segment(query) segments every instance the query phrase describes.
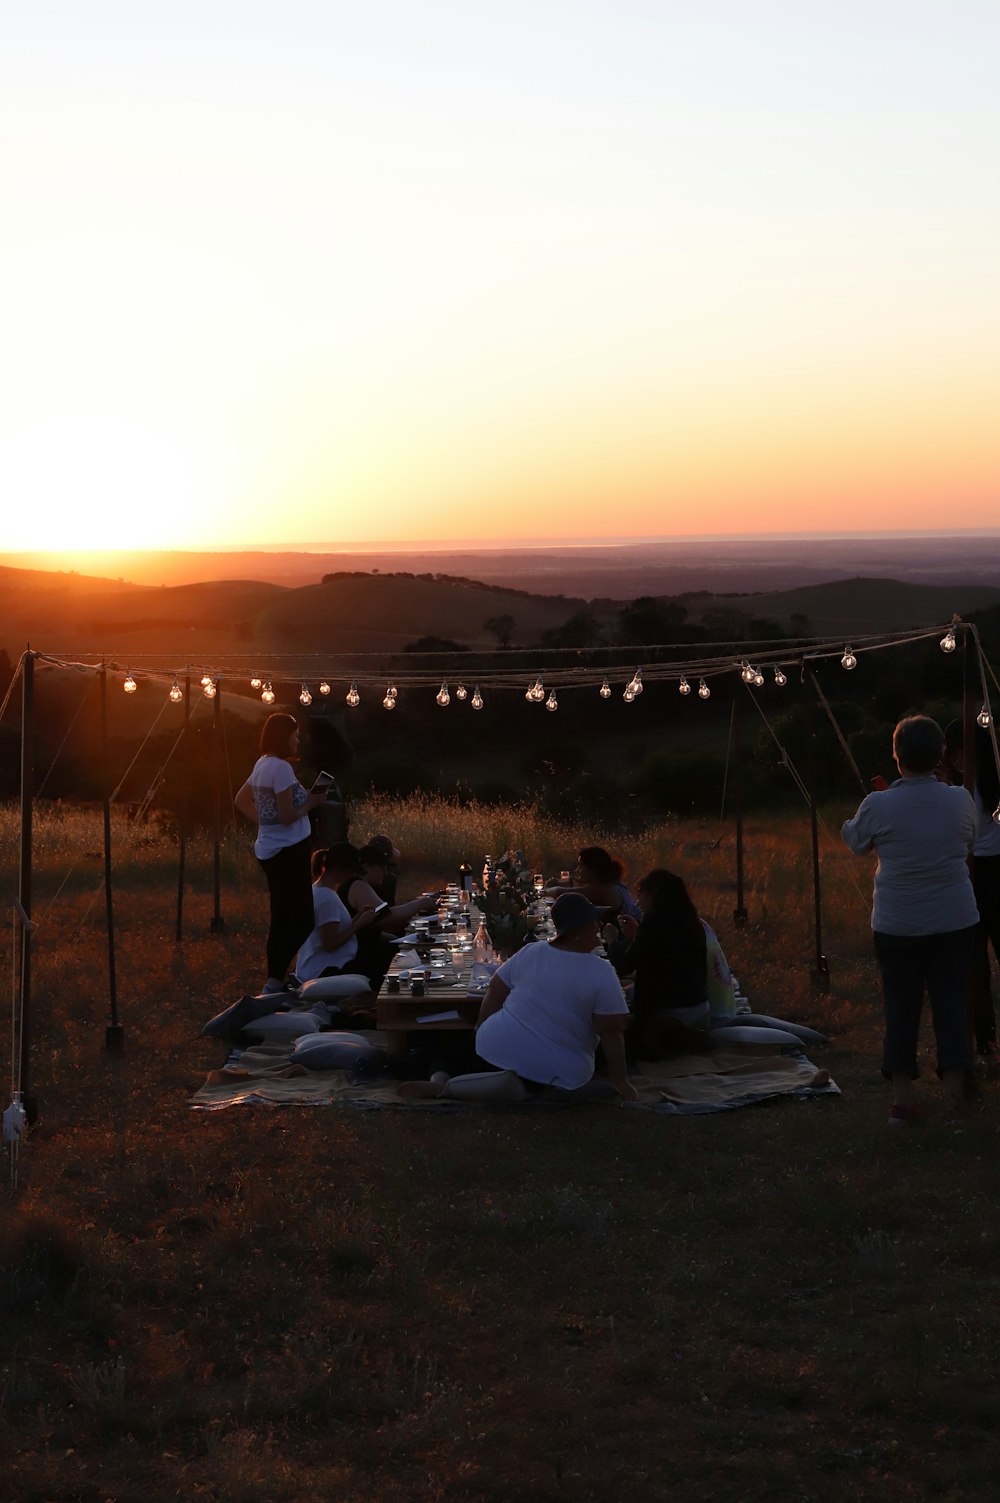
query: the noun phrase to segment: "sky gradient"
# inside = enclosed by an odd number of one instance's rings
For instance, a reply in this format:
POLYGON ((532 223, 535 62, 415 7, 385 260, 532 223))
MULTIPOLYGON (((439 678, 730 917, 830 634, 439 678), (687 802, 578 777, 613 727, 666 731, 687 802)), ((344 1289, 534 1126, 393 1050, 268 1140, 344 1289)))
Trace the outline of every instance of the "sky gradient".
POLYGON ((187 547, 327 541, 564 537, 994 526, 1000 513, 1000 174, 1000 10, 990 2, 718 0, 530 0, 486 8, 452 0, 289 0, 12 3, 0 9, 0 307, 0 548, 187 547))

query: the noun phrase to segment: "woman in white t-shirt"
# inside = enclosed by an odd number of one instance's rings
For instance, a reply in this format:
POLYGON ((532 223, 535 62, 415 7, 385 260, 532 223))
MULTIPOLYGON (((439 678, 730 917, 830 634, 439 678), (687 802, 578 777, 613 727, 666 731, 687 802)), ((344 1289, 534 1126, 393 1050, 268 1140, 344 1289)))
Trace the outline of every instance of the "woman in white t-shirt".
MULTIPOLYGON (((345 868, 330 860, 330 848, 317 850, 312 856, 314 928, 299 950, 295 973, 302 982, 341 972, 358 954, 357 932, 371 924, 375 917, 374 906, 360 907, 352 916, 335 889, 344 880, 345 868)), ((345 842, 333 849, 335 859, 338 851, 354 851, 345 842)), ((359 875, 363 869, 358 862, 353 869, 359 875)))
POLYGON ((270 923, 267 941, 268 976, 263 992, 283 991, 286 976, 294 956, 314 926, 310 860, 311 833, 308 812, 325 801, 325 793, 310 793, 299 782, 291 763, 298 755, 299 729, 293 715, 278 713, 269 716, 261 730, 259 760, 234 799, 236 809, 259 828, 254 850, 267 879, 270 898, 270 923))

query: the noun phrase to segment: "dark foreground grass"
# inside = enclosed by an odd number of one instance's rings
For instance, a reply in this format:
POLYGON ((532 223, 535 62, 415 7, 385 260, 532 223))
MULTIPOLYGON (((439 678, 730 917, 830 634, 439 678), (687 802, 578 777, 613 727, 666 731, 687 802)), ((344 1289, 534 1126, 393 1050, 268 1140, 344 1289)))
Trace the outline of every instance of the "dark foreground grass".
MULTIPOLYGON (((170 901, 145 884, 121 897, 121 990, 127 1049, 120 1059, 103 1053, 102 934, 82 921, 86 895, 66 899, 57 940, 39 936, 36 1082, 43 1118, 22 1151, 20 1193, 4 1202, 0 1250, 0 1443, 8 1496, 24 1503, 142 1503, 176 1497, 260 1503, 270 1500, 603 1500, 628 1495, 687 1499, 992 1498, 995 1494, 1000 1228, 994 1211, 1000 1102, 989 1078, 965 1132, 946 1132, 934 1103, 925 1126, 896 1133, 885 1128, 885 1089, 874 1070, 878 1031, 862 913, 831 893, 834 990, 812 999, 804 978, 809 930, 779 891, 791 857, 773 849, 772 916, 723 937, 753 998, 827 1025, 836 1038, 829 1062, 845 1096, 700 1118, 667 1119, 601 1106, 535 1115, 519 1111, 447 1116, 256 1108, 195 1115, 186 1101, 222 1048, 194 1038, 208 1012, 240 990, 260 926, 250 881, 222 937, 207 936, 207 897, 193 898, 190 941, 172 944, 170 901)), ((724 891, 724 875, 704 865, 704 889, 724 891)), ((765 883, 751 893, 751 914, 765 914, 765 883)))

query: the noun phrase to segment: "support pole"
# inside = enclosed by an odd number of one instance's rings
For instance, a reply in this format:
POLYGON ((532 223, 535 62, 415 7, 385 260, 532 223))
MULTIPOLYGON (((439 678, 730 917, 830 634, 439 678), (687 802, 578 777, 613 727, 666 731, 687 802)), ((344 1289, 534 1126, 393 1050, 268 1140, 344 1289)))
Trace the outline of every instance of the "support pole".
POLYGON ((744 848, 742 736, 741 732, 742 710, 742 700, 738 695, 734 702, 732 724, 733 746, 733 784, 736 824, 736 875, 737 897, 733 917, 736 927, 742 927, 748 922, 748 915, 744 900, 744 848))
MULTIPOLYGON (((963 699, 962 716, 963 738, 963 782, 970 795, 974 794, 976 778, 976 756, 977 700, 981 687, 979 679, 977 656, 974 651, 972 632, 967 628, 963 633, 963 699)), ((967 973, 965 990, 966 1018, 971 1058, 975 1059, 976 967, 971 965, 967 973)), ((967 857, 971 880, 975 872, 975 855, 967 857)), ((975 1089, 975 1074, 970 1071, 968 1081, 970 1088, 975 1089)))
POLYGON ((225 925, 221 912, 221 836, 222 814, 222 713, 221 682, 216 680, 216 693, 213 703, 213 872, 214 906, 211 933, 225 933, 225 925))
POLYGON ((812 984, 820 990, 829 990, 830 976, 827 958, 823 949, 821 883, 820 876, 819 839, 816 779, 815 732, 810 739, 809 787, 810 805, 815 937, 815 966, 811 973, 812 984))
POLYGON ((34 767, 34 656, 29 649, 24 655, 22 669, 21 778, 19 900, 22 911, 20 930, 20 1060, 21 1101, 29 1126, 37 1122, 38 1104, 30 1085, 31 932, 30 928, 32 896, 34 767))
POLYGON ((184 679, 184 713, 183 724, 182 781, 179 814, 177 907, 176 916, 176 942, 180 943, 183 936, 183 914, 188 818, 188 794, 191 772, 191 750, 188 733, 190 716, 190 698, 191 684, 189 668, 184 679))
POLYGON ((111 827, 111 796, 108 738, 107 687, 107 670, 103 662, 100 672, 100 701, 104 850, 104 877, 108 957, 108 969, 110 1012, 110 1024, 106 1027, 105 1046, 108 1051, 120 1052, 123 1046, 123 1032, 118 1016, 112 874, 111 827))

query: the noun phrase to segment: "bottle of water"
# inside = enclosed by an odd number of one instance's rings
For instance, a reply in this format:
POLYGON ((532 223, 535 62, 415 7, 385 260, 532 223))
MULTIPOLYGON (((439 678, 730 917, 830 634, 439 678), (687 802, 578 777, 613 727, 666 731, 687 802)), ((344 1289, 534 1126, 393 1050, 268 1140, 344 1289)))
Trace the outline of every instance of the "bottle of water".
POLYGON ((496 967, 497 958, 491 942, 485 921, 485 917, 481 916, 478 928, 473 940, 471 956, 470 991, 478 992, 485 991, 496 967))

